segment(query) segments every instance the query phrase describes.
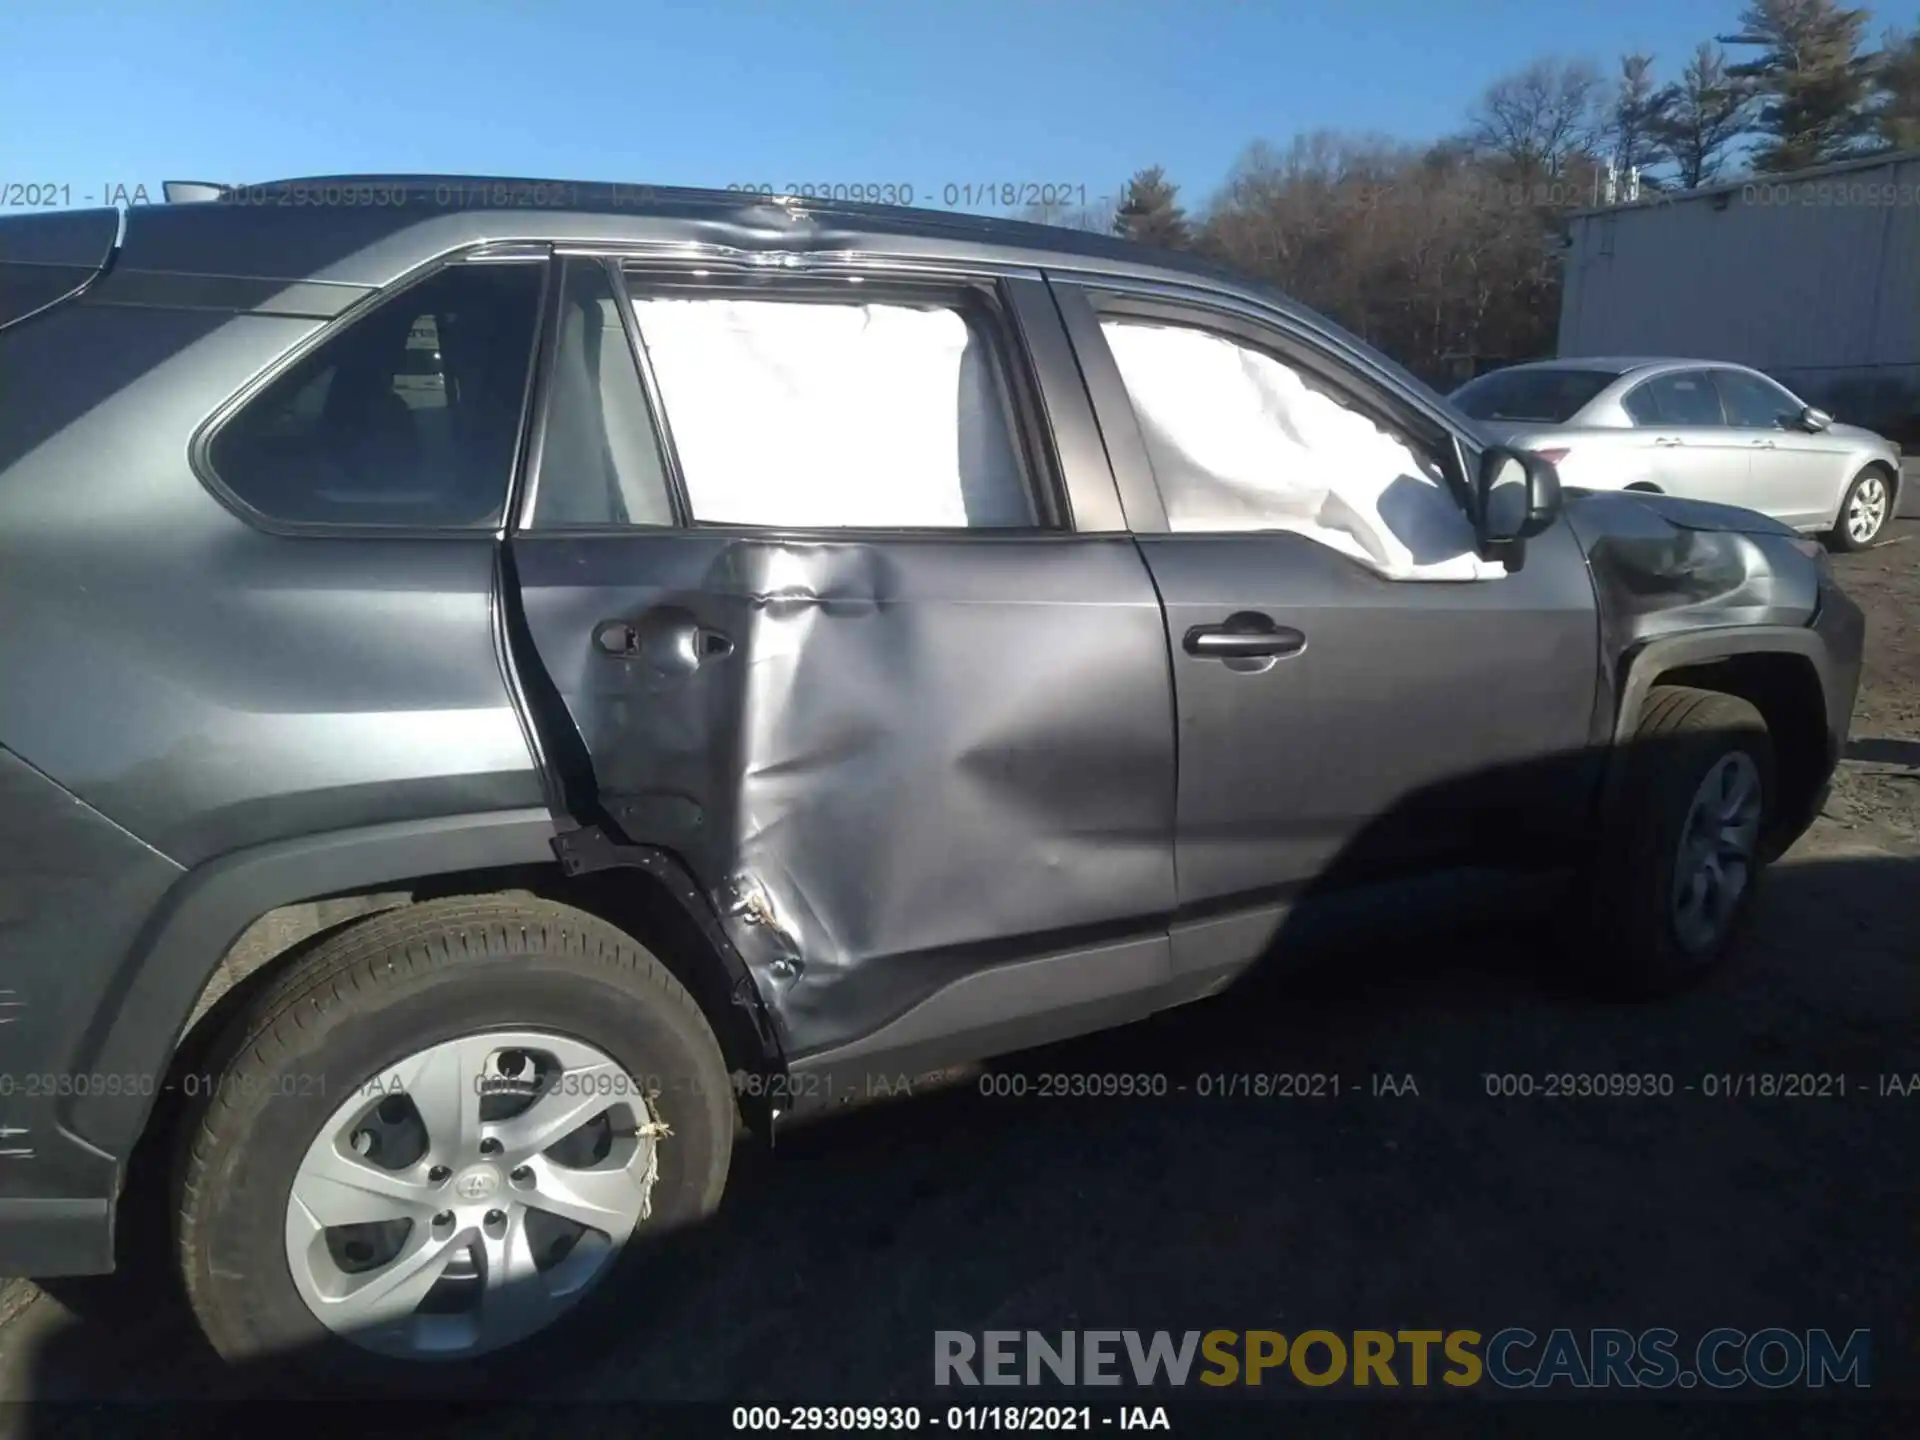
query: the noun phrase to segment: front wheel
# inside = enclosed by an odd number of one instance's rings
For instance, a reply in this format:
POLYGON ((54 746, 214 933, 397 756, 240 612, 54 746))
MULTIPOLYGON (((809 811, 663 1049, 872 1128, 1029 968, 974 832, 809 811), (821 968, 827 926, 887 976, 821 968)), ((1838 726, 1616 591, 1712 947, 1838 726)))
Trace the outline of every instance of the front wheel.
POLYGON ((1880 466, 1870 466, 1853 479, 1841 504, 1836 525, 1829 535, 1830 547, 1845 552, 1857 552, 1871 547, 1879 538, 1892 514, 1893 494, 1890 478, 1880 466))
POLYGON ((1618 760, 1623 769, 1616 807, 1590 879, 1586 950, 1592 976, 1606 991, 1628 998, 1667 995, 1702 979, 1729 950, 1751 908, 1765 857, 1763 847, 1775 798, 1773 748, 1764 719, 1752 704, 1733 695, 1679 686, 1657 686, 1650 692, 1642 719, 1618 760))
POLYGON ((200 1087, 178 1174, 177 1247, 189 1299, 212 1344, 229 1361, 268 1359, 389 1371, 399 1362, 471 1359, 520 1344, 558 1324, 611 1280, 638 1239, 695 1223, 715 1209, 725 1183, 734 1131, 733 1093, 719 1046, 689 994, 636 942, 587 913, 523 896, 435 901, 364 920, 309 952, 235 1021, 200 1087))

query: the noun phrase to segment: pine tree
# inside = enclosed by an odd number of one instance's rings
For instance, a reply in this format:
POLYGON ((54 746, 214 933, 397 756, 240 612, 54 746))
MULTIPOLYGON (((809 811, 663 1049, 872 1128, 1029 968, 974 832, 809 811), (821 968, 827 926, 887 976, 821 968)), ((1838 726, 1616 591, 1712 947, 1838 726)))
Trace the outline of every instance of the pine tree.
POLYGON ((1635 53, 1621 57, 1620 74, 1607 107, 1603 133, 1607 157, 1615 163, 1623 184, 1634 169, 1641 171, 1644 185, 1657 183, 1646 173, 1670 159, 1663 126, 1668 92, 1654 85, 1651 55, 1635 53))
POLYGON ((1185 248, 1191 244, 1191 235, 1184 210, 1176 202, 1178 186, 1166 179, 1163 168, 1156 165, 1139 171, 1129 179, 1116 213, 1113 228, 1115 234, 1142 244, 1168 249, 1185 248))
POLYGON ((1740 18, 1741 32, 1721 39, 1726 44, 1759 49, 1757 58, 1728 68, 1731 77, 1752 81, 1760 101, 1755 127, 1764 138, 1752 159, 1757 170, 1778 173, 1834 162, 1859 153, 1874 124, 1869 105, 1874 89, 1873 61, 1860 50, 1869 11, 1839 8, 1832 0, 1754 0, 1740 18))
POLYGON ((1675 183, 1682 189, 1695 189, 1717 178, 1726 161, 1727 152, 1749 127, 1753 100, 1749 83, 1729 75, 1724 52, 1708 42, 1698 47, 1679 81, 1662 89, 1657 127, 1663 146, 1676 166, 1675 183))
POLYGON ((1890 32, 1880 53, 1875 58, 1875 71, 1879 92, 1874 118, 1880 141, 1888 148, 1900 150, 1920 149, 1920 29, 1906 34, 1890 32))

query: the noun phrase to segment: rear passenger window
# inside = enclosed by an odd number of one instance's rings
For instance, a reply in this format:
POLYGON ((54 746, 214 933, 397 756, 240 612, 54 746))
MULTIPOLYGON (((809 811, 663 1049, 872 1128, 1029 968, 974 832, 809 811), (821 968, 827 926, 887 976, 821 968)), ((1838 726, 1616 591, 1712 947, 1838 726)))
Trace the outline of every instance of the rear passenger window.
POLYGON ((674 521, 662 449, 609 276, 602 263, 590 260, 568 260, 539 468, 535 481, 533 524, 537 527, 594 526, 668 526, 674 521))
POLYGON ((543 267, 523 264, 456 264, 403 291, 326 341, 254 397, 214 436, 209 457, 217 478, 242 501, 269 519, 288 522, 411 527, 490 527, 498 523, 514 460, 536 326, 543 267))
POLYGON ((998 354, 985 321, 952 303, 906 299, 860 304, 831 298, 764 298, 754 295, 637 296, 634 307, 695 521, 800 528, 966 528, 1031 526, 1035 512, 998 354))

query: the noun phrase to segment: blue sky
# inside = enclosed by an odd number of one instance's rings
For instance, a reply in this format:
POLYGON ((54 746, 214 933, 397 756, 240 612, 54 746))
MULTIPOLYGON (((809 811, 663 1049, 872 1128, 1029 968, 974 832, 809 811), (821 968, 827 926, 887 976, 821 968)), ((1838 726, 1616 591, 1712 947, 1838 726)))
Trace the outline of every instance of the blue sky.
POLYGON ((1084 186, 1091 200, 1143 164, 1164 163, 1191 205, 1203 202, 1247 143, 1331 127, 1422 139, 1451 129, 1485 83, 1539 55, 1588 55, 1604 63, 1631 47, 1653 50, 1670 77, 1697 41, 1731 29, 1740 0, 1266 0, 788 0, 784 3, 588 3, 491 0, 256 0, 250 4, 12 0, 0 6, 0 181, 68 185, 76 205, 110 187, 182 178, 243 181, 341 171, 446 171, 680 184, 910 184, 923 203, 946 186, 1008 181, 1084 186))

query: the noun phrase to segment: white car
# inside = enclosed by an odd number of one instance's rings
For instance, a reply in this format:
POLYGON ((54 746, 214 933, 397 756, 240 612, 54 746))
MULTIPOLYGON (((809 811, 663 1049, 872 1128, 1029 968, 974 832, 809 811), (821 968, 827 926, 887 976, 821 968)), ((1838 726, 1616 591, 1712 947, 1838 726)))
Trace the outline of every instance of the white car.
POLYGON ((1728 363, 1702 360, 1594 357, 1563 359, 1512 366, 1478 377, 1454 391, 1450 399, 1497 442, 1539 452, 1557 464, 1564 485, 1588 489, 1645 490, 1754 509, 1803 531, 1824 534, 1835 548, 1857 551, 1873 544, 1895 511, 1902 468, 1899 446, 1869 430, 1839 423, 1756 370, 1728 363))

